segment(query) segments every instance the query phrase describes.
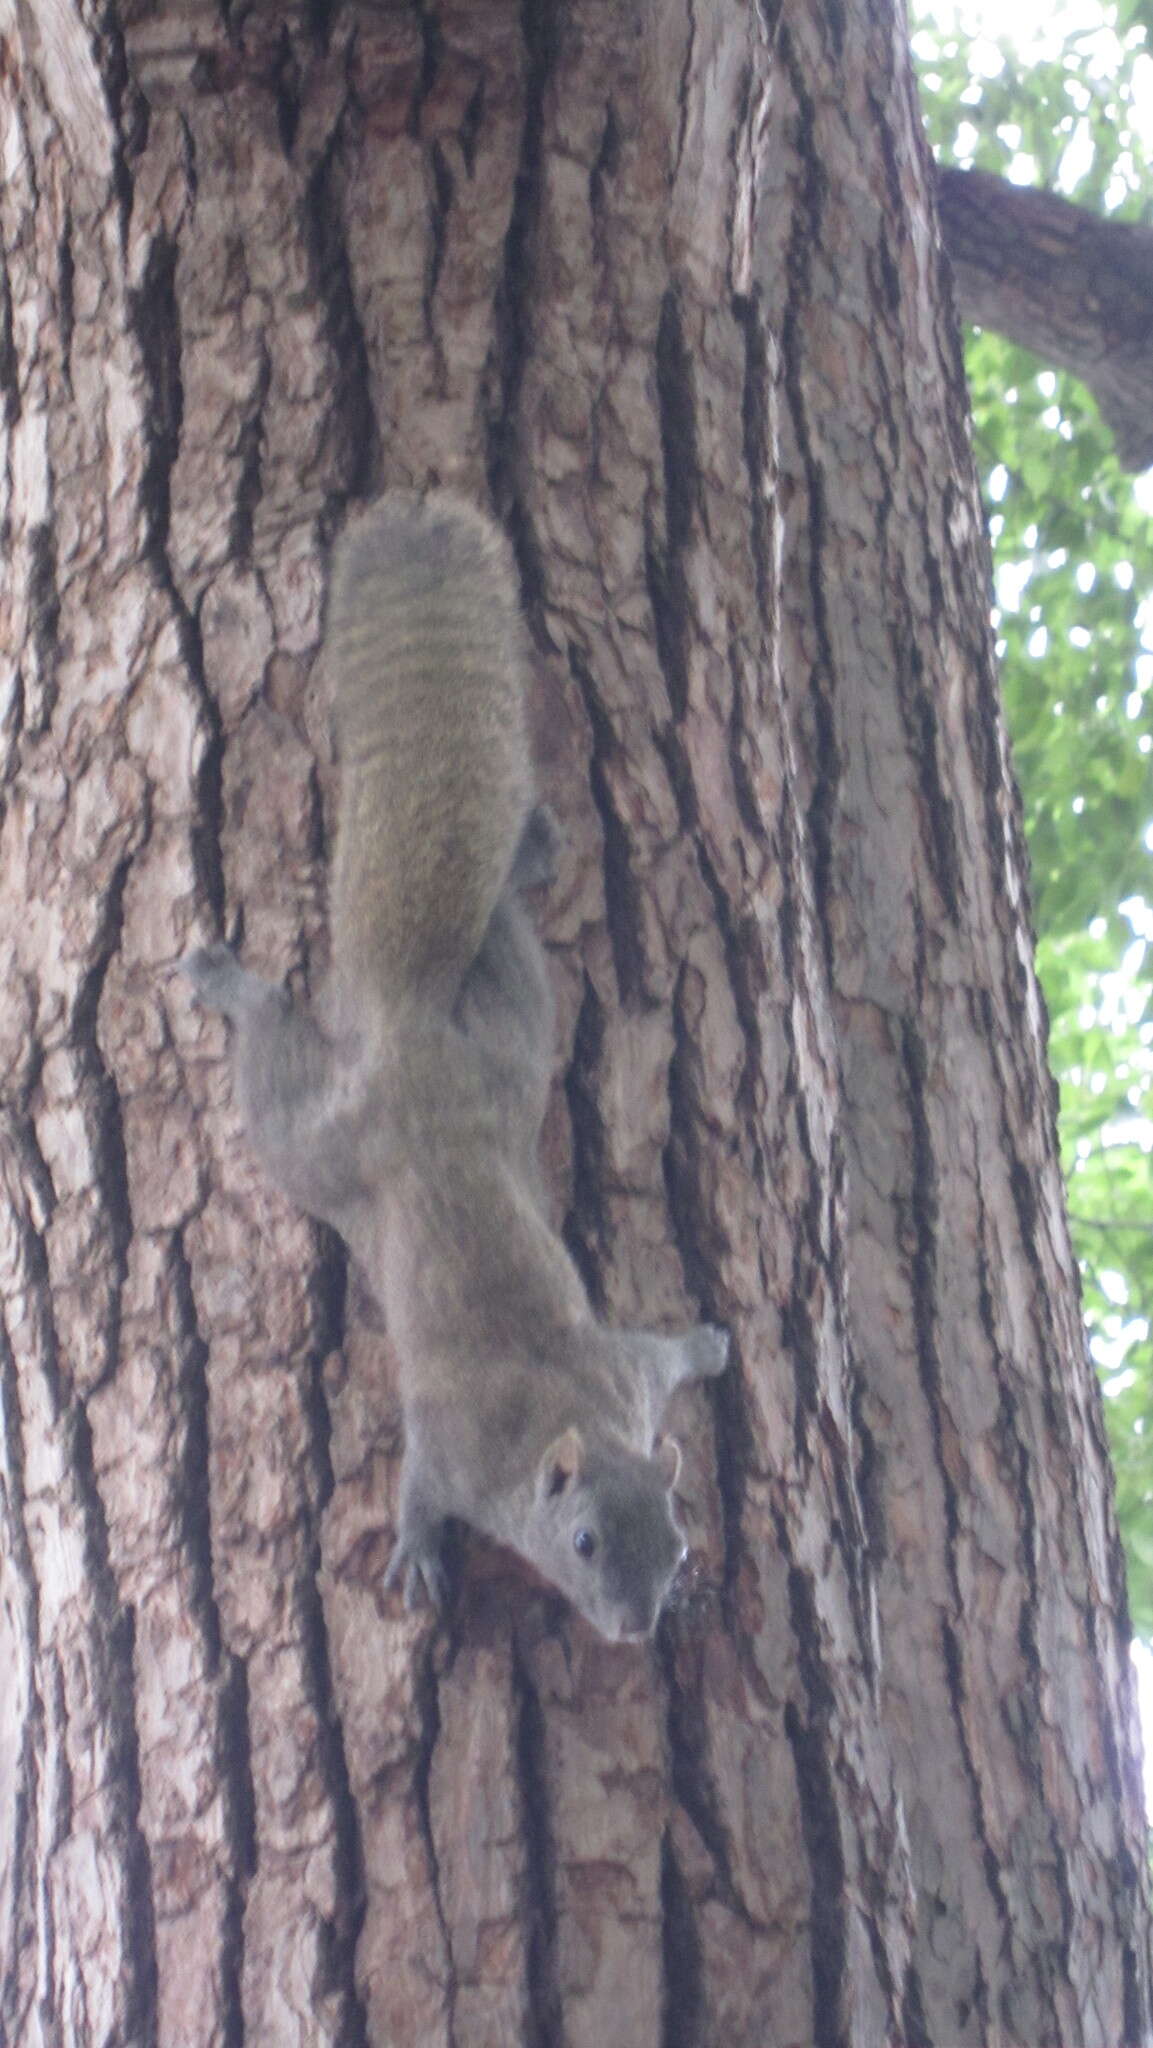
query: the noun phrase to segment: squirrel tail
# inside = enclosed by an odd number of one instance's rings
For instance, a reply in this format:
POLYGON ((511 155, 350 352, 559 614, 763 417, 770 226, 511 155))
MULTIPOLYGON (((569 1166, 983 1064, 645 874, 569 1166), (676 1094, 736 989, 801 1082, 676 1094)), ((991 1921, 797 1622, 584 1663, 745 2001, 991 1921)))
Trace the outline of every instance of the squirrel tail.
POLYGON ((501 531, 474 506, 448 492, 393 491, 381 497, 346 528, 335 551, 326 640, 326 663, 333 685, 342 777, 331 904, 333 960, 343 987, 367 989, 390 1010, 416 999, 448 1012, 480 947, 510 868, 533 793, 524 699, 527 651, 510 549, 501 531))

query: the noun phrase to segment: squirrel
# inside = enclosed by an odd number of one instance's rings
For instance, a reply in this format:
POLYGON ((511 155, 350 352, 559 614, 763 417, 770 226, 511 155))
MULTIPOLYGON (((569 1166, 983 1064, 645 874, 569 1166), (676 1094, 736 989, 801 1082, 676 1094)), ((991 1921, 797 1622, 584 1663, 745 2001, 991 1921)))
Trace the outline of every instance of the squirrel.
POLYGON ((273 1181, 299 1206, 339 1231, 383 1305, 398 1361, 405 1438, 397 1537, 384 1584, 445 1604, 444 1523, 455 1516, 519 1553, 611 1641, 648 1637, 686 1552, 672 1503, 680 1449, 656 1432, 674 1387, 724 1370, 727 1335, 705 1324, 679 1336, 611 1330, 597 1323, 578 1270, 547 1215, 536 1151, 549 1088, 554 1020, 546 961, 521 895, 553 877, 558 837, 550 812, 535 803, 525 703, 528 656, 511 553, 497 525, 453 493, 389 491, 347 525, 335 551, 324 652, 333 687, 341 789, 331 893, 332 968, 322 1004, 307 1008, 240 965, 230 947, 212 944, 181 963, 202 999, 233 1024, 236 1089, 249 1138, 273 1181))

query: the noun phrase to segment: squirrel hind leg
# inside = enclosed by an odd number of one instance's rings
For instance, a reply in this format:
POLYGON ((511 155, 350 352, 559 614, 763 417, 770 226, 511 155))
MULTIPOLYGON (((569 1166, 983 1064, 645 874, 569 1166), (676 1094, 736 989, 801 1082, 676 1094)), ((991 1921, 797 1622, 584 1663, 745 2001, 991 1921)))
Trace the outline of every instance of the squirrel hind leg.
POLYGON ((551 810, 538 804, 527 815, 505 885, 490 918, 484 940, 462 983, 453 1012, 457 1025, 501 1067, 521 1075, 534 1099, 547 1087, 554 1022, 552 997, 543 950, 527 911, 518 899, 520 891, 547 884, 555 878, 561 835, 551 810))

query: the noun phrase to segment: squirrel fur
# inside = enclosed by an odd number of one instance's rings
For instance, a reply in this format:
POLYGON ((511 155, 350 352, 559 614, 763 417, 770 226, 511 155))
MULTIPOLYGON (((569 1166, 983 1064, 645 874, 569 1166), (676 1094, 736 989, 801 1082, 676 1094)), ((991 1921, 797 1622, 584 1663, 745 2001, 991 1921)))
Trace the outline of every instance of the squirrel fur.
POLYGON ((332 884, 332 971, 323 1003, 314 1011, 243 968, 223 944, 197 951, 184 964, 200 995, 234 1024, 237 1090, 250 1139, 273 1180, 301 1207, 338 1229, 383 1304, 399 1362, 405 1435, 397 1541, 386 1579, 444 1602, 444 1521, 456 1516, 520 1553, 610 1640, 649 1635, 685 1552, 672 1501, 680 1452, 656 1433, 673 1388, 724 1369, 728 1338, 706 1325, 679 1336, 609 1330, 597 1323, 576 1267, 547 1216, 536 1151, 549 1088, 554 1017, 543 952, 520 897, 551 877, 557 848, 550 814, 535 804, 524 700, 527 656, 511 557, 501 532, 476 508, 448 493, 389 492, 349 525, 336 548, 325 644, 341 763, 340 811, 332 884))

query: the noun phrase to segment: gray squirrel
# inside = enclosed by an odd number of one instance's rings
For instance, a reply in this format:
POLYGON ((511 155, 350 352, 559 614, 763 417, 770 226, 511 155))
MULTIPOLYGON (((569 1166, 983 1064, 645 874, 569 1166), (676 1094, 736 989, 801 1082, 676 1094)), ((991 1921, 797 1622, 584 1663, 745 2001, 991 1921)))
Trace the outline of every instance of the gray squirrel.
POLYGON ((202 999, 232 1020, 237 1089, 249 1137, 272 1179, 293 1201, 340 1232, 384 1307, 399 1363, 405 1438, 397 1541, 385 1580, 443 1605, 446 1588, 441 1552, 446 1517, 462 1519, 522 1555, 612 1641, 649 1635, 686 1550, 672 1504, 680 1451, 656 1432, 674 1387, 724 1370, 728 1337, 707 1325, 675 1337, 599 1326, 574 1263, 547 1217, 536 1152, 548 1092, 554 1020, 546 963, 520 894, 552 877, 557 839, 549 812, 535 805, 524 699, 527 658, 511 556, 500 530, 473 506, 449 493, 388 492, 347 526, 335 553, 325 646, 341 765, 340 811, 331 893, 332 970, 323 1002, 313 1011, 241 966, 227 945, 202 948, 182 963, 202 999))

